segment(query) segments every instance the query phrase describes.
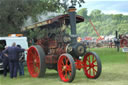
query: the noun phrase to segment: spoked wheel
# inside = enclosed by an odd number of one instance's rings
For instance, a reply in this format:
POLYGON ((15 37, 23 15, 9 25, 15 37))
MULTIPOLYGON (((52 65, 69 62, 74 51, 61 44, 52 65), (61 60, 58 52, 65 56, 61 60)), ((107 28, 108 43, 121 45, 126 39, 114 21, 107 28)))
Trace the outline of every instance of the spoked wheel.
POLYGON ((65 82, 72 82, 74 80, 76 71, 75 64, 74 60, 70 54, 63 54, 59 57, 58 64, 58 72, 61 80, 65 82))
POLYGON ((101 62, 98 56, 99 55, 95 55, 97 54, 93 52, 89 52, 85 54, 83 61, 83 63, 85 67, 84 66, 84 71, 85 75, 89 78, 91 78, 95 79, 99 77, 101 73, 102 65, 101 67, 101 62))
POLYGON ((43 77, 45 74, 46 69, 45 60, 45 54, 43 48, 40 47, 42 46, 37 45, 35 46, 31 46, 28 50, 27 61, 27 65, 29 73, 32 77, 43 77))
POLYGON ((128 43, 126 39, 122 39, 121 42, 121 47, 125 47, 128 46, 128 43))

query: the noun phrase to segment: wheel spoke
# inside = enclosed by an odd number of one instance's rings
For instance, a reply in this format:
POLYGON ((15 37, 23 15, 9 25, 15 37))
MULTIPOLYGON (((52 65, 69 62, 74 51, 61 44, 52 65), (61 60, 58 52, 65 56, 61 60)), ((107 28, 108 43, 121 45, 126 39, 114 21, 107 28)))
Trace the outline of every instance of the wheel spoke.
POLYGON ((66 57, 66 65, 68 65, 68 61, 69 61, 66 57))
POLYGON ((39 67, 40 65, 39 61, 37 64, 36 62, 36 66, 39 67))
POLYGON ((94 69, 93 67, 93 71, 96 72, 98 72, 94 69))
POLYGON ((34 66, 34 72, 38 71, 37 70, 37 66, 35 64, 34 66))
POLYGON ((94 64, 96 62, 96 58, 92 63, 94 64))
POLYGON ((95 72, 93 67, 93 75, 95 75, 95 72))
POLYGON ((61 65, 64 66, 64 61, 63 62, 62 60, 61 65))
POLYGON ((89 70, 89 74, 91 75, 91 67, 89 70))
POLYGON ((88 58, 87 61, 89 62, 88 58))
POLYGON ((92 63, 94 60, 94 55, 92 58, 92 63))
POLYGON ((69 70, 69 74, 71 77, 71 72, 69 70))
POLYGON ((85 65, 85 67, 89 67, 89 65, 85 65))
POLYGON ((35 69, 36 74, 37 73, 39 73, 39 68, 37 66, 35 69))
POLYGON ((71 65, 70 65, 65 66, 67 67, 67 71, 71 71, 71 65))
POLYGON ((90 66, 89 69, 86 70, 89 71, 91 69, 90 66))
POLYGON ((90 63, 90 55, 89 57, 89 65, 90 63))
POLYGON ((94 67, 97 67, 99 65, 94 65, 94 67))
POLYGON ((67 72, 67 71, 66 69, 64 76, 66 79, 68 77, 67 72))

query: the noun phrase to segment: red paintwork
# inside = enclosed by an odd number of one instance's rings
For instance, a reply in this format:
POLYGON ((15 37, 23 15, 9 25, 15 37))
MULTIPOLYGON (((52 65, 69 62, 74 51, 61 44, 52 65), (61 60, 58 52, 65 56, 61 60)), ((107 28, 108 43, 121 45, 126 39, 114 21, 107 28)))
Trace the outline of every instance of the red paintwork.
POLYGON ((123 47, 128 47, 128 36, 126 35, 120 35, 120 45, 123 49, 123 47))
POLYGON ((46 38, 44 39, 42 39, 38 40, 36 44, 40 45, 44 50, 46 54, 45 59, 46 59, 46 63, 49 64, 57 64, 58 58, 61 54, 66 53, 66 49, 65 51, 66 47, 66 44, 62 43, 62 46, 58 46, 58 42, 55 40, 50 39, 46 38))
POLYGON ((69 60, 66 56, 62 55, 64 56, 61 56, 58 62, 58 72, 60 77, 62 81, 67 82, 69 81, 69 77, 71 76, 72 69, 71 71, 71 63, 70 65, 69 60))
POLYGON ((85 40, 92 40, 92 37, 85 37, 85 40))
POLYGON ((58 56, 54 55, 46 55, 45 58, 45 63, 48 64, 57 64, 58 60, 57 62, 58 59, 58 56))
POLYGON ((76 61, 75 59, 76 69, 80 70, 81 68, 85 68, 86 66, 85 67, 83 61, 76 59, 76 61))
POLYGON ((89 53, 85 55, 83 61, 79 60, 75 60, 76 62, 75 61, 76 67, 76 69, 80 70, 82 67, 84 70, 85 75, 89 78, 94 78, 96 76, 97 68, 97 64, 94 63, 96 63, 96 59, 94 57, 91 53, 89 53))
POLYGON ((32 46, 31 46, 28 51, 27 60, 27 65, 29 73, 32 77, 38 77, 40 69, 40 60, 39 55, 36 48, 32 46))
POLYGON ((98 39, 96 40, 97 44, 99 40, 104 40, 104 38, 102 38, 96 29, 91 20, 90 18, 89 20, 90 24, 92 25, 94 30, 96 33, 98 37, 98 39))
MULTIPOLYGON (((41 39, 43 40, 38 40, 38 42, 36 42, 44 48, 50 49, 49 52, 48 51, 45 57, 46 64, 52 64, 50 65, 55 64, 57 64, 58 61, 59 68, 63 68, 61 67, 67 66, 67 69, 68 68, 71 67, 66 65, 68 64, 66 64, 61 65, 62 62, 63 64, 63 59, 66 59, 67 62, 69 60, 65 58, 67 57, 66 56, 62 56, 60 60, 59 59, 59 63, 58 60, 59 56, 64 53, 66 53, 65 48, 66 47, 64 43, 63 43, 61 48, 59 48, 56 41, 51 41, 53 40, 48 39, 48 42, 46 46, 44 46, 45 40, 41 39)), ((79 70, 83 68, 84 70, 85 75, 89 78, 94 78, 96 75, 97 69, 97 65, 95 57, 90 53, 91 54, 87 53, 84 57, 83 61, 78 59, 75 59, 74 57, 76 68, 77 69, 79 70), (93 64, 96 63, 95 65, 93 64)), ((58 73, 59 71, 61 76, 60 77, 64 82, 68 82, 69 80, 63 77, 67 76, 65 75, 64 75, 60 72, 62 72, 62 69, 58 69, 58 73)), ((36 73, 36 76, 33 76, 31 73, 30 75, 34 77, 37 77, 38 73, 36 73)), ((32 70, 33 72, 34 68, 33 70, 34 66, 33 68, 27 67, 31 70, 30 71, 32 70)), ((29 62, 32 61, 34 60, 28 59, 29 62)), ((31 51, 32 51, 32 47, 31 49, 28 50, 31 51)), ((30 54, 32 55, 27 55, 30 56, 35 54, 30 54)), ((36 51, 35 47, 34 50, 36 51)), ((37 69, 40 70, 40 69, 41 68, 37 69)), ((68 69, 66 71, 67 73, 68 69)))
POLYGON ((83 65, 86 67, 83 68, 84 70, 85 75, 89 78, 94 78, 96 76, 97 70, 97 62, 95 57, 93 57, 95 56, 90 53, 87 53, 84 57, 83 61, 83 65))

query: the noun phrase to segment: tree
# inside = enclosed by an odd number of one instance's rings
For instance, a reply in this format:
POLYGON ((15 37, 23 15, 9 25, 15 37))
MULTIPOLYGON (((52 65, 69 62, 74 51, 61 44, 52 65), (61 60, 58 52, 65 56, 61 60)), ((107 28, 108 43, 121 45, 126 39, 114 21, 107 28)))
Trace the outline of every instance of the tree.
POLYGON ((77 14, 82 16, 86 19, 88 19, 88 14, 87 16, 88 11, 87 8, 84 8, 80 10, 77 12, 77 14))
POLYGON ((20 32, 20 29, 24 22, 29 16, 33 18, 34 21, 38 20, 37 19, 37 17, 36 17, 38 14, 45 13, 49 11, 53 12, 54 11, 58 11, 59 7, 58 1, 56 0, 52 1, 54 0, 0 0, 0 35, 7 35, 9 33, 16 33, 20 32))
MULTIPOLYGON (((24 23, 28 18, 29 17, 31 17, 33 21, 34 22, 38 20, 37 15, 39 15, 43 13, 44 14, 45 14, 50 11, 51 12, 63 12, 60 10, 68 8, 69 5, 65 3, 69 3, 68 2, 68 0, 0 0, 0 36, 4 36, 10 33, 18 33, 20 32, 20 28, 22 27, 24 23), (64 3, 60 3, 60 1, 63 1, 64 3)), ((72 1, 73 1, 73 3, 77 3, 78 2, 79 4, 85 2, 82 0, 77 0, 78 1, 76 2, 76 0, 69 0, 72 1)))
MULTIPOLYGON (((93 23, 100 35, 105 35, 103 36, 111 35, 115 35, 115 31, 118 30, 120 34, 124 34, 128 33, 128 28, 127 30, 128 24, 127 26, 128 20, 128 15, 118 14, 104 14, 99 10, 93 10, 89 16, 87 17, 91 18, 91 19, 93 23)), ((95 32, 90 24, 86 19, 84 23, 82 23, 78 24, 77 27, 77 31, 78 33, 81 37, 90 36, 94 37, 97 36, 95 32)), ((80 15, 84 15, 82 13, 84 12, 82 8, 80 11, 78 11, 80 15)))
POLYGON ((96 9, 92 11, 90 15, 91 18, 97 20, 101 20, 101 15, 102 15, 100 10, 96 9))

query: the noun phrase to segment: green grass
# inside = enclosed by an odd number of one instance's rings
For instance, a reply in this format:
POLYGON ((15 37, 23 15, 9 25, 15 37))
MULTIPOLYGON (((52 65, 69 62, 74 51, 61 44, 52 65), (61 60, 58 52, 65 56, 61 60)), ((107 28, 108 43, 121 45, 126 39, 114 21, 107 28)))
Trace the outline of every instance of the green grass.
POLYGON ((57 72, 53 70, 49 70, 47 69, 46 73, 45 78, 34 78, 30 77, 28 72, 26 67, 25 70, 25 76, 21 77, 19 76, 15 79, 10 79, 8 73, 8 77, 2 77, 4 76, 0 75, 0 85, 128 85, 128 55, 127 57, 125 52, 124 54, 120 49, 120 52, 117 52, 115 48, 94 48, 96 49, 91 49, 91 51, 95 51, 100 57, 102 64, 102 71, 101 76, 97 79, 88 79, 84 74, 82 69, 79 71, 77 70, 75 79, 74 80, 72 83, 65 83, 60 80, 57 72))
POLYGON ((96 52, 99 56, 102 62, 102 64, 106 63, 104 64, 109 63, 126 63, 128 60, 127 55, 126 57, 126 53, 123 53, 121 48, 119 52, 116 51, 116 48, 97 48, 90 50, 96 52))

